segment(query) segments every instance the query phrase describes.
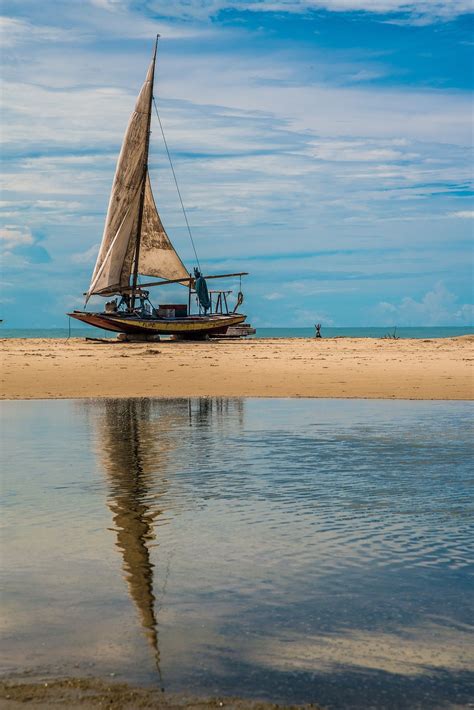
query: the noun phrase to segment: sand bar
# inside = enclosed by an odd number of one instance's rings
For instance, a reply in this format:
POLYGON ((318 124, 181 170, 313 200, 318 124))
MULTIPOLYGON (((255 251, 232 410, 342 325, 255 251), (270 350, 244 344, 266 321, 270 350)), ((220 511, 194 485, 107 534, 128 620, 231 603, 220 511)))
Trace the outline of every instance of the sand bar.
MULTIPOLYGON (((273 703, 248 699, 231 698, 223 696, 211 698, 201 698, 188 695, 172 695, 163 693, 158 689, 132 687, 126 684, 91 678, 69 678, 57 680, 46 679, 41 682, 0 681, 0 699, 3 710, 14 710, 26 705, 37 710, 47 710, 58 708, 89 710, 106 707, 110 710, 133 710, 151 708, 158 710, 208 710, 223 707, 227 710, 275 710, 277 706, 273 703)), ((318 706, 313 704, 304 706, 278 705, 280 710, 304 709, 318 710, 318 706)))
POLYGON ((462 336, 457 338, 424 340, 408 339, 395 340, 359 338, 306 339, 255 339, 231 341, 136 343, 98 343, 80 339, 5 339, 0 342, 1 364, 1 394, 4 399, 120 397, 244 396, 271 397, 368 398, 463 400, 474 399, 474 336, 462 336))

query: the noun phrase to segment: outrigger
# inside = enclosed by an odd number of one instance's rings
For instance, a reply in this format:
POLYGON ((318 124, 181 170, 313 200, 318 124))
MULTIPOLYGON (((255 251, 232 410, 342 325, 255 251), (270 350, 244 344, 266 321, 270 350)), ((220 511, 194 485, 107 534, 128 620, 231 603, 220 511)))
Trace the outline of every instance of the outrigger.
POLYGON ((124 137, 116 168, 102 240, 89 288, 85 294, 87 303, 91 296, 114 297, 106 303, 103 312, 75 310, 68 315, 78 320, 99 328, 129 335, 148 336, 171 335, 188 339, 197 339, 226 333, 228 329, 243 323, 247 317, 237 311, 243 300, 240 278, 248 272, 202 276, 201 269, 153 94, 156 57, 159 34, 157 36, 153 54, 145 81, 140 91, 124 137), (166 233, 157 210, 152 191, 148 167, 151 118, 154 105, 197 263, 193 274, 187 270, 166 233), (187 303, 152 305, 149 296, 149 287, 179 284, 188 288, 187 303), (239 276, 240 286, 235 307, 230 310, 227 299, 231 291, 208 291, 206 280, 239 276), (159 278, 159 281, 139 283, 142 276, 159 278), (197 312, 191 312, 194 301, 197 305, 197 312))

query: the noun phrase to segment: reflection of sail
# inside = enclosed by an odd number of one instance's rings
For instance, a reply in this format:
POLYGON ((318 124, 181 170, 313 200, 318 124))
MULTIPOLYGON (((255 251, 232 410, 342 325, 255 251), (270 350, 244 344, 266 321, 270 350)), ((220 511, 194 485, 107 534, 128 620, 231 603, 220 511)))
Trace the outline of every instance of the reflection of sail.
POLYGON ((102 431, 103 462, 109 479, 110 493, 109 506, 113 513, 117 534, 117 546, 122 553, 124 570, 131 597, 139 613, 142 626, 154 651, 157 667, 160 673, 157 624, 153 588, 153 564, 150 558, 149 544, 154 538, 153 521, 162 512, 160 508, 152 505, 151 494, 161 496, 167 489, 162 476, 157 480, 153 474, 157 469, 162 473, 160 463, 166 460, 166 447, 160 452, 160 439, 153 430, 150 415, 150 402, 146 400, 107 400, 102 431))
MULTIPOLYGON (((243 400, 199 398, 173 400, 131 399, 115 399, 93 402, 93 411, 100 411, 96 426, 98 450, 108 481, 108 505, 113 514, 116 544, 122 556, 124 575, 143 629, 153 650, 157 668, 161 680, 160 657, 154 586, 154 565, 151 559, 150 548, 155 536, 154 528, 158 518, 167 516, 172 500, 173 514, 194 504, 197 482, 200 496, 210 477, 194 479, 193 475, 179 487, 174 480, 172 498, 169 492, 168 474, 177 471, 194 459, 204 463, 212 452, 213 444, 224 430, 233 431, 243 426, 243 400)), ((163 590, 167 579, 155 580, 163 590)), ((91 403, 82 402, 81 406, 89 408, 91 403)))

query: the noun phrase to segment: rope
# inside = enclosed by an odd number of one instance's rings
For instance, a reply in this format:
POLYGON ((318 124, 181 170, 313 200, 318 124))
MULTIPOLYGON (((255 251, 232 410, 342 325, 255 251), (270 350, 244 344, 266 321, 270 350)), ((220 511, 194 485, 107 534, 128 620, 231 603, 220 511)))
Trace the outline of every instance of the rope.
POLYGON ((153 102, 155 109, 156 115, 158 119, 162 135, 168 158, 172 172, 175 184, 181 205, 187 228, 199 270, 201 271, 201 269, 190 227, 185 209, 179 188, 176 176, 170 154, 164 132, 161 120, 158 111, 156 102, 153 96, 153 102))
POLYGON ((233 313, 235 313, 244 300, 244 295, 242 291, 239 291, 237 298, 236 304, 232 312, 233 313))

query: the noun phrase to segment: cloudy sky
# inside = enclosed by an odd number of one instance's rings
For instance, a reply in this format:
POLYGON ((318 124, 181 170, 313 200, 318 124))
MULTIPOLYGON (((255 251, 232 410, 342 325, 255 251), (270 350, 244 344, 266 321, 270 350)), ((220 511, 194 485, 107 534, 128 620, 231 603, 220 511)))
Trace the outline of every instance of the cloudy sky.
MULTIPOLYGON (((65 310, 82 306, 101 236, 114 169, 123 133, 150 59, 154 35, 160 33, 155 95, 204 272, 250 271, 244 283, 245 311, 256 326, 369 325, 464 325, 472 323, 472 155, 471 104, 473 28, 470 0, 49 0, 4 0, 2 25, 3 65, 2 137, 3 177, 1 212, 2 277, 1 316, 9 327, 66 326, 65 310)), ((157 124, 152 125, 150 168, 155 198, 167 231, 189 269, 193 266, 193 253, 157 124)), ((153 292, 157 303, 174 300, 180 293, 163 289, 153 292)), ((104 302, 95 298, 94 309, 104 302)))

